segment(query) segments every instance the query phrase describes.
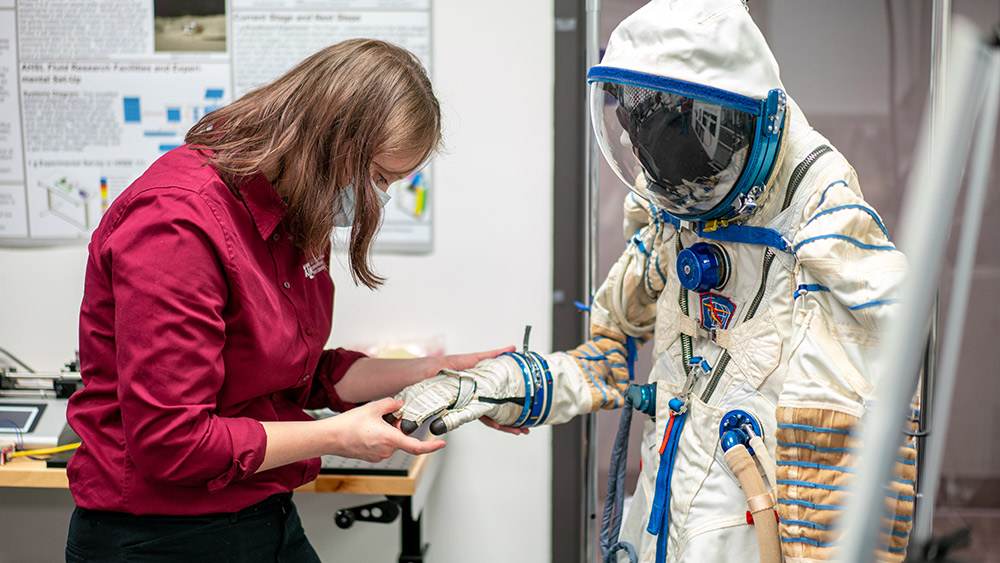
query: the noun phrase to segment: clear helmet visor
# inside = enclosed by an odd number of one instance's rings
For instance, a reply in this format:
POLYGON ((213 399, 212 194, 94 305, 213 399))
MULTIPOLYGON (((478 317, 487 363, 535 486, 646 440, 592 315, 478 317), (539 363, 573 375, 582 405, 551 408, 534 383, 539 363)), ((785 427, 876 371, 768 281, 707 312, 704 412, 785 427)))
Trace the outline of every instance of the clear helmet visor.
POLYGON ((725 207, 746 166, 757 129, 757 115, 673 93, 621 83, 596 81, 591 84, 591 117, 598 143, 604 156, 619 177, 629 188, 667 213, 684 219, 712 217, 721 206, 725 207))

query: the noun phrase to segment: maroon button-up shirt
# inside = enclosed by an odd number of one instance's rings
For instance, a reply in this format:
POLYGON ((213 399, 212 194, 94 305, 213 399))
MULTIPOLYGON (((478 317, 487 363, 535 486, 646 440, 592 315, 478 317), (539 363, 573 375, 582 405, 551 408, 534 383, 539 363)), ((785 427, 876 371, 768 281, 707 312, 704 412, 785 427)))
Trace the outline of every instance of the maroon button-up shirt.
POLYGON ((84 508, 142 514, 199 514, 238 511, 275 493, 288 491, 317 477, 320 459, 306 460, 255 474, 265 453, 266 436, 260 421, 310 420, 303 408, 352 408, 339 399, 333 386, 361 354, 340 349, 324 350, 332 325, 334 287, 326 266, 330 256, 306 257, 290 241, 281 224, 286 208, 269 182, 259 174, 239 186, 243 199, 236 198, 201 154, 185 146, 166 153, 112 203, 91 239, 80 320, 80 362, 85 387, 69 400, 68 420, 83 442, 68 465, 70 488, 77 504, 84 508))

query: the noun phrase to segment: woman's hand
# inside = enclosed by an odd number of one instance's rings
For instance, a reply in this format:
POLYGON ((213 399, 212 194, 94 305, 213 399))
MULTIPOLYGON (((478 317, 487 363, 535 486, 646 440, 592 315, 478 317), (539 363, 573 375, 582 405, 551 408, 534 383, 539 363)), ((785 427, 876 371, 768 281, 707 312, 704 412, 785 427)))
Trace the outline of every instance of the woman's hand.
POLYGON ((341 400, 352 403, 360 403, 395 395, 406 387, 421 382, 434 376, 444 369, 465 370, 473 367, 483 360, 493 358, 505 352, 514 351, 513 345, 505 348, 483 352, 401 359, 362 358, 353 363, 339 382, 334 386, 341 400))
POLYGON ((516 435, 526 435, 530 432, 528 427, 514 427, 501 425, 489 417, 487 416, 483 416, 478 420, 487 426, 493 429, 516 435))
POLYGON ((469 369, 475 366, 482 360, 494 358, 504 353, 514 352, 515 346, 509 346, 504 348, 489 351, 472 353, 448 355, 444 356, 429 358, 435 361, 435 365, 431 372, 426 375, 426 378, 432 377, 443 369, 459 370, 460 371, 469 369))
POLYGON ((358 407, 337 415, 314 421, 261 421, 267 437, 264 459, 257 471, 259 472, 298 461, 330 454, 376 463, 387 458, 400 449, 415 455, 419 455, 439 450, 447 445, 441 440, 423 441, 404 434, 397 425, 390 424, 382 417, 398 410, 403 406, 402 402, 387 397, 358 407))
POLYGON ((405 435, 398 427, 398 423, 391 425, 383 417, 400 409, 404 403, 391 398, 385 398, 364 405, 326 419, 322 422, 329 421, 334 439, 330 453, 344 457, 353 458, 375 463, 386 459, 398 450, 403 450, 411 454, 418 455, 433 452, 445 447, 446 443, 442 440, 425 441, 405 435))

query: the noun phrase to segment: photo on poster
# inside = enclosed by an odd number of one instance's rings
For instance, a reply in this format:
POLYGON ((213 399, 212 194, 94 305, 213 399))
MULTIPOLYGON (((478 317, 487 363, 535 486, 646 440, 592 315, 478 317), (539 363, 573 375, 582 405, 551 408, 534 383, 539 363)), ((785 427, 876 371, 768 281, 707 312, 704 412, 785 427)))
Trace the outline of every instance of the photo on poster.
POLYGON ((159 52, 209 52, 226 51, 227 39, 227 32, 225 0, 154 0, 154 51, 159 52))

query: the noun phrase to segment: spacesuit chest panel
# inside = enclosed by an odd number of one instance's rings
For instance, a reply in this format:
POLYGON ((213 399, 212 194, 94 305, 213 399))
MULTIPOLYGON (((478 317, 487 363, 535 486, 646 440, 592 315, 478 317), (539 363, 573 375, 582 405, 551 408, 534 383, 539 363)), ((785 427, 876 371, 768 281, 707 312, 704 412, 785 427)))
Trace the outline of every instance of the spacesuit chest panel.
MULTIPOLYGON (((774 251, 763 246, 712 241, 729 259, 729 271, 724 285, 702 292, 690 291, 682 287, 676 270, 670 271, 665 289, 660 295, 657 304, 654 353, 657 357, 667 353, 675 370, 654 370, 654 376, 666 378, 666 383, 682 386, 686 377, 684 363, 695 357, 705 360, 704 366, 720 378, 712 386, 727 385, 731 378, 748 379, 753 387, 758 387, 768 375, 776 369, 781 357, 782 342, 787 335, 780 335, 772 308, 772 300, 785 301, 785 294, 791 295, 789 272, 774 260, 774 251)), ((693 232, 684 230, 669 253, 674 260, 680 251, 697 243, 706 241, 693 232)), ((708 402, 711 394, 704 394, 712 379, 704 377, 691 388, 708 402)))

